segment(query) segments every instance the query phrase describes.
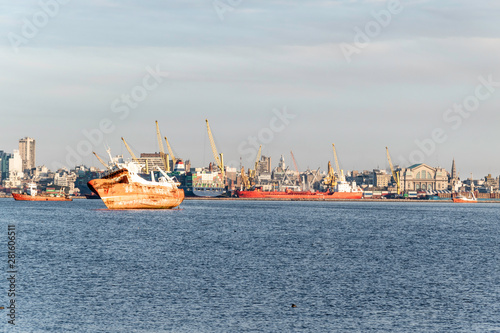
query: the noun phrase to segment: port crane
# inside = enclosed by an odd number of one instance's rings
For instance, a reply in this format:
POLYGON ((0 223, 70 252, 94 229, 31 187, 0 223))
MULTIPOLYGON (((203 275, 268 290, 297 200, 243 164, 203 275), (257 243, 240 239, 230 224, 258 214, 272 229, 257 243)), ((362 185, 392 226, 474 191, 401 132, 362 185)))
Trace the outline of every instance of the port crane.
POLYGON ((211 145, 213 154, 215 161, 221 172, 222 178, 223 179, 225 179, 224 162, 222 153, 218 154, 218 153, 209 123, 208 119, 206 119, 206 124, 207 130, 211 145))
POLYGON ((173 151, 168 140, 166 136, 164 137, 166 142, 166 143, 168 151, 169 151, 170 157, 172 159, 174 167, 176 164, 177 160, 174 155, 173 151))
POLYGON ((330 161, 328 163, 328 174, 326 178, 324 179, 324 183, 327 187, 332 189, 336 186, 336 182, 337 180, 335 176, 335 172, 330 161))
POLYGON ((164 165, 164 170, 165 168, 166 172, 170 172, 169 155, 165 153, 164 147, 163 145, 161 133, 159 127, 158 121, 155 121, 156 125, 157 137, 160 151, 160 155, 164 165))
POLYGON ((343 170, 340 169, 338 159, 336 150, 335 145, 336 144, 332 144, 333 148, 334 157, 335 161, 336 170, 338 178, 341 181, 345 181, 343 173, 343 170))
POLYGON ((258 167, 258 164, 260 160, 262 149, 262 145, 260 145, 256 158, 254 165, 254 169, 253 170, 251 169, 248 170, 248 178, 249 178, 251 182, 256 183, 256 175, 258 167))
POLYGON ((389 152, 388 147, 386 147, 387 159, 388 159, 394 181, 396 182, 397 188, 397 194, 399 195, 401 194, 401 190, 400 179, 399 173, 396 172, 393 166, 393 165, 389 152))
POLYGON ((121 139, 125 145, 126 148, 131 156, 133 160, 133 161, 139 163, 139 161, 129 146, 126 141, 122 136, 121 139))
POLYGON ((291 153, 292 160, 294 164, 295 169, 298 175, 299 186, 300 185, 302 185, 301 177, 300 175, 300 171, 299 171, 297 163, 293 153, 293 151, 289 152, 291 153))
POLYGON ((105 163, 101 157, 95 152, 93 152, 93 153, 99 161, 105 168, 106 166, 106 169, 110 169, 109 165, 105 163))
POLYGON ((241 169, 241 178, 243 186, 246 189, 250 189, 251 187, 251 185, 249 180, 245 173, 245 169, 243 166, 241 169))

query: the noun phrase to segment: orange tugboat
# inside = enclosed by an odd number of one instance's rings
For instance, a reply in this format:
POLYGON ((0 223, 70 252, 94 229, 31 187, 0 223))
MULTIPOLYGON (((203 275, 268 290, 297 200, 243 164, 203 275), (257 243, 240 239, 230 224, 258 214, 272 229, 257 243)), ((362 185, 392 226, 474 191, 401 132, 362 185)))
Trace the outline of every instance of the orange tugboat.
POLYGON ((477 199, 474 194, 474 192, 470 192, 471 194, 471 196, 465 196, 461 194, 458 195, 453 198, 453 202, 456 203, 477 203, 477 199))
POLYGON ((28 186, 27 193, 25 194, 14 193, 12 194, 15 200, 20 201, 72 201, 72 199, 65 195, 60 194, 54 195, 47 195, 37 194, 36 185, 37 184, 29 184, 28 186))
POLYGON ((162 176, 156 181, 153 172, 151 172, 151 180, 147 180, 140 175, 140 171, 143 167, 137 163, 131 162, 130 163, 116 165, 111 169, 106 172, 104 176, 100 179, 91 180, 88 184, 89 188, 100 197, 108 209, 171 209, 180 205, 184 199, 184 191, 178 188, 178 184, 162 170, 158 168, 162 176))

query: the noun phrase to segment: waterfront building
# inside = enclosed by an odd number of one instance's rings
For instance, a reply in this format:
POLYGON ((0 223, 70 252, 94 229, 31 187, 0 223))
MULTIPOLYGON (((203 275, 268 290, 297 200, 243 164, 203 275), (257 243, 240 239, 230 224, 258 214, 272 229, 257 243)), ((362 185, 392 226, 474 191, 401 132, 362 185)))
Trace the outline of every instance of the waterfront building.
POLYGON ((10 188, 17 187, 21 186, 22 180, 24 176, 22 165, 22 160, 20 154, 18 150, 14 150, 12 155, 8 162, 8 175, 2 182, 5 187, 10 188))
POLYGON ((7 180, 9 176, 9 161, 12 157, 12 154, 6 153, 5 152, 0 150, 0 185, 2 181, 3 180, 7 180))
POLYGON ((487 174, 489 175, 484 178, 483 188, 484 187, 487 191, 489 193, 500 190, 499 189, 500 181, 499 177, 495 178, 493 178, 491 174, 487 174))
POLYGON ((68 172, 62 169, 55 173, 54 178, 54 185, 66 188, 70 189, 69 190, 69 194, 73 194, 74 192, 75 187, 75 183, 77 179, 77 175, 73 172, 68 172))
POLYGON ((402 191, 416 191, 420 190, 429 191, 439 191, 448 189, 448 172, 443 168, 436 168, 423 164, 416 164, 407 168, 403 168, 399 170, 402 187, 402 191))
POLYGON ((25 172, 32 169, 36 167, 36 143, 34 139, 27 137, 19 140, 19 151, 22 161, 22 171, 25 172))
POLYGON ((386 170, 382 170, 374 169, 373 172, 373 186, 379 188, 387 188, 392 179, 392 175, 388 174, 387 174, 386 170))
POLYGON ((262 156, 260 161, 258 162, 256 172, 257 170, 257 174, 267 173, 271 173, 272 169, 271 164, 271 157, 262 156))

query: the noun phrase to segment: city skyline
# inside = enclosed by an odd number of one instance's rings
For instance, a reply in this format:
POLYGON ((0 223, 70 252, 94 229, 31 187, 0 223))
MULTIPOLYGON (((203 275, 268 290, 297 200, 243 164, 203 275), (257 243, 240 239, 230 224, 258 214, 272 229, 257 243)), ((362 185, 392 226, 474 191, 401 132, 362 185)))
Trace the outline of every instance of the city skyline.
MULTIPOLYGON (((398 170, 405 169, 411 166, 420 165, 427 165, 431 167, 444 168, 452 179, 456 177, 462 180, 467 180, 471 178, 475 180, 482 179, 487 176, 497 177, 495 174, 489 173, 482 175, 477 175, 473 173, 466 174, 462 174, 459 169, 457 171, 455 159, 452 160, 450 168, 439 165, 430 165, 425 162, 405 166, 398 164, 393 165, 398 170)), ((283 156, 285 165, 289 168, 290 172, 295 171, 294 158, 291 151, 287 159, 286 154, 281 154, 278 158, 274 158, 265 154, 260 155, 259 162, 268 165, 269 171, 281 167, 281 159, 283 156)), ((52 169, 46 164, 37 164, 32 168, 39 167, 47 167, 48 170, 55 171, 60 167, 71 170, 82 165, 89 168, 94 167, 103 170, 103 166, 92 153, 93 158, 90 163, 86 163, 83 159, 81 163, 70 165, 59 165, 52 169)), ((382 170, 387 171, 387 175, 391 175, 391 168, 387 160, 387 164, 384 168, 378 165, 370 168, 360 169, 346 168, 339 162, 342 171, 349 172, 353 171, 360 172, 382 170)), ((190 160, 176 154, 176 159, 181 159, 189 162, 192 168, 207 168, 211 162, 215 168, 217 163, 211 160, 205 164, 199 165, 192 165, 190 160)), ((0 152, 8 154, 17 153, 22 160, 23 170, 27 157, 21 154, 19 149, 14 149, 10 152, 4 149, 0 149, 0 152)), ((133 159, 124 145, 125 153, 115 154, 111 152, 112 158, 123 156, 124 160, 133 161, 133 159)), ((142 157, 151 153, 156 156, 158 154, 158 150, 152 151, 131 151, 138 157, 142 157)), ((100 155, 105 162, 111 162, 106 151, 100 155)), ((35 139, 27 137, 19 139, 19 146, 27 140, 36 141, 35 139)), ((301 173, 310 170, 315 171, 319 168, 298 168, 301 173)), ((230 167, 239 171, 240 166, 226 164, 225 167, 230 167)), ((253 168, 253 164, 248 166, 243 164, 245 170, 253 168)), ((328 171, 319 166, 323 174, 328 171)), ((327 162, 334 162, 334 157, 327 162)), ((34 150, 32 154, 37 153, 34 150)))
MULTIPOLYGON (((273 158, 273 166, 283 154, 290 166, 292 150, 300 169, 326 169, 327 162, 332 159, 331 142, 336 144, 341 165, 346 170, 388 169, 385 147, 389 147, 394 163, 408 168, 414 157, 423 157, 422 163, 450 170, 453 157, 462 178, 500 175, 500 158, 495 150, 500 140, 498 107, 500 100, 500 74, 496 68, 500 32, 497 21, 500 5, 484 1, 328 1, 280 1, 234 2, 228 7, 214 5, 228 2, 172 1, 168 3, 100 1, 81 3, 50 0, 23 4, 4 3, 5 10, 0 16, 4 37, 0 43, 0 53, 3 58, 0 97, 4 103, 1 113, 3 127, 0 139, 0 150, 11 151, 17 147, 19 138, 31 137, 37 140, 37 165, 67 164, 68 149, 76 151, 82 142, 91 141, 86 134, 103 127, 101 142, 91 147, 103 157, 105 141, 116 155, 129 156, 120 139, 124 136, 136 153, 158 151, 154 121, 159 121, 163 136, 167 136, 176 154, 198 166, 207 165, 213 158, 203 120, 209 119, 219 151, 224 153, 226 162, 239 165, 240 156, 247 168, 252 166, 257 151, 254 142, 263 143, 263 154, 273 158), (284 111, 291 115, 287 123, 279 120, 284 111)), ((81 157, 82 164, 100 166, 91 153, 81 157)))

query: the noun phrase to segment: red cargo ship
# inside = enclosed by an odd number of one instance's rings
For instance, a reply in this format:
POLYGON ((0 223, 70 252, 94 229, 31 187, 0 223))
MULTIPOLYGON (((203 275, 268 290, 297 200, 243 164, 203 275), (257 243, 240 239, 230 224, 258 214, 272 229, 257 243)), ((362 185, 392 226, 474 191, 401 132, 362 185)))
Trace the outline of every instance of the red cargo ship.
POLYGON ((241 198, 256 199, 265 199, 288 200, 345 200, 362 199, 363 193, 361 189, 353 182, 352 185, 346 182, 339 182, 335 188, 335 191, 331 192, 321 192, 299 191, 286 190, 284 191, 264 191, 258 187, 254 190, 240 191, 236 191, 236 195, 241 198))

